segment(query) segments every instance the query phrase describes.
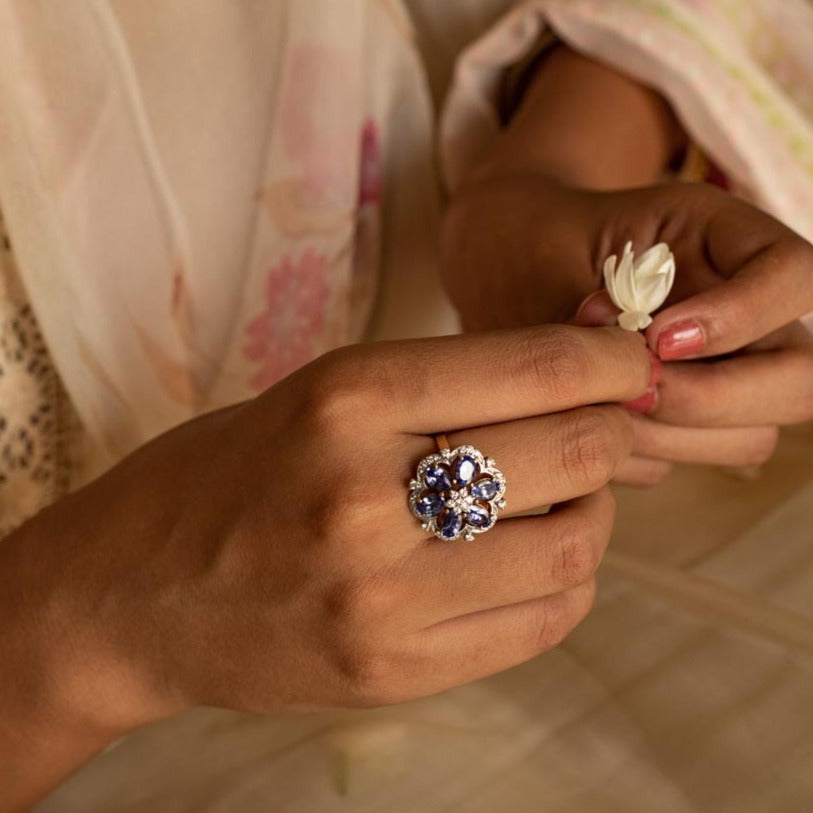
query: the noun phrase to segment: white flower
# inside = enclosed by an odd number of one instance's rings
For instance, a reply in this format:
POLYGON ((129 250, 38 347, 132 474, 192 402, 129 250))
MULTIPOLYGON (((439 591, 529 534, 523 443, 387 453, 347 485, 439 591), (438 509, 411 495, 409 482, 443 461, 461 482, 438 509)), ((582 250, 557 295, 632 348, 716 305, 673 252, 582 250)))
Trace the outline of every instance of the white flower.
POLYGON ((650 314, 664 303, 673 285, 675 273, 675 259, 667 244, 659 243, 648 250, 636 260, 632 248, 632 241, 625 245, 622 258, 616 269, 617 257, 613 254, 604 263, 604 276, 606 288, 612 301, 622 312, 618 317, 618 323, 623 329, 634 331, 646 328, 652 321, 650 314))

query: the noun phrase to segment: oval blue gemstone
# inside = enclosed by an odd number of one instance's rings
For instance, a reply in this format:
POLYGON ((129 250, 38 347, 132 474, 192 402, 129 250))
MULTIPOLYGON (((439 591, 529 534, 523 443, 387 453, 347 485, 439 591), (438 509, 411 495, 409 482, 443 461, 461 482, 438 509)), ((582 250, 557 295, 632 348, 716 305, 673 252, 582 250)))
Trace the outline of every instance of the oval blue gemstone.
POLYGON ((460 532, 463 525, 463 521, 461 515, 455 511, 449 510, 443 518, 440 525, 440 529, 443 537, 450 539, 456 537, 460 532))
POLYGON ((458 487, 462 487, 468 485, 474 478, 477 472, 477 465, 474 459, 468 455, 464 455, 456 460, 453 470, 454 474, 455 482, 458 487))
POLYGON ((485 480, 474 485, 471 490, 471 493, 474 498, 480 500, 489 500, 495 497, 499 490, 499 486, 495 481, 485 480))
POLYGON ((443 498, 436 494, 429 494, 420 498, 415 504, 416 510, 421 516, 428 517, 436 516, 443 508, 445 504, 443 498))
POLYGON ((489 512, 484 509, 477 506, 474 506, 468 511, 466 519, 471 526, 478 528, 483 528, 488 526, 491 522, 491 518, 489 512))
POLYGON ((449 473, 444 467, 438 466, 431 466, 426 469, 424 476, 424 482, 429 489, 436 491, 450 491, 452 487, 449 473))

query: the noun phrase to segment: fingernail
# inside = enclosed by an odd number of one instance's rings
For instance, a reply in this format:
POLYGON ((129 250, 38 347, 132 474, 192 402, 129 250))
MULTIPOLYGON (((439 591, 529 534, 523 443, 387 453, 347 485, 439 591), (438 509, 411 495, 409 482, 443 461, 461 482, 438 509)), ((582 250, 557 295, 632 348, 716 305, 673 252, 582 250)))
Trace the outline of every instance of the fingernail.
POLYGON ((585 326, 613 326, 617 324, 617 312, 604 289, 592 293, 585 298, 579 306, 573 319, 573 323, 585 326))
POLYGON ((648 389, 643 395, 638 398, 622 403, 622 406, 631 411, 642 414, 648 414, 655 406, 657 399, 657 388, 653 386, 648 389))
POLYGON ((704 338, 701 328, 697 322, 690 320, 672 326, 663 331, 658 338, 658 356, 664 361, 679 359, 698 354, 704 347, 704 338))
POLYGON ((654 353, 648 349, 651 361, 652 368, 651 369, 651 376, 648 385, 649 389, 653 388, 660 382, 663 371, 663 364, 660 358, 654 353))
POLYGON ((601 293, 597 291, 586 296, 582 301, 578 307, 576 312, 574 316, 574 321, 578 321, 582 314, 584 310, 598 293, 601 293))

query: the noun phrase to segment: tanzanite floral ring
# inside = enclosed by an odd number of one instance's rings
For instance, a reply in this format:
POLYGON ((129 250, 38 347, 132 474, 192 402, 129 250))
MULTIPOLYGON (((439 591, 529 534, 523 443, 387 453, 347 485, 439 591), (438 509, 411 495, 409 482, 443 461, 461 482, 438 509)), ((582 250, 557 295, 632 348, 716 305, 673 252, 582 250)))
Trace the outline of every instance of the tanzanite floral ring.
POLYGON ((422 459, 418 465, 415 477, 409 483, 409 508, 424 529, 443 540, 451 541, 460 539, 473 540, 474 535, 490 530, 496 523, 499 511, 505 507, 505 478, 494 462, 472 446, 460 446, 451 450, 442 434, 438 439, 439 451, 422 459))

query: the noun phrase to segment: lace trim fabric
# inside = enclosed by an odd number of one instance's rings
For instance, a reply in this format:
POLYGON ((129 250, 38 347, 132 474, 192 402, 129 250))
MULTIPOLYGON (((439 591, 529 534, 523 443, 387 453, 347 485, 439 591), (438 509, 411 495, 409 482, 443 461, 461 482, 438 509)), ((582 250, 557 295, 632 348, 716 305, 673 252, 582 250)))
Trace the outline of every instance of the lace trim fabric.
POLYGON ((52 361, 20 279, 10 239, 0 211, 0 536, 4 536, 37 512, 60 497, 68 490, 70 474, 70 439, 75 420, 71 406, 52 361))

